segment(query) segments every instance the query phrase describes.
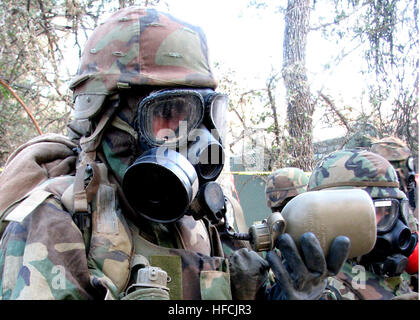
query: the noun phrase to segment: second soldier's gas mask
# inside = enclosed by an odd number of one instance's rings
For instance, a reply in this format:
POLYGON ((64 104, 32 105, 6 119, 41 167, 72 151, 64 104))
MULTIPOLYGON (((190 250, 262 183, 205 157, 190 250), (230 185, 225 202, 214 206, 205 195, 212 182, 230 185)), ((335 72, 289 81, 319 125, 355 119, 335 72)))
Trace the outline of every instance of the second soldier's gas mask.
POLYGON ((408 197, 410 206, 413 210, 416 206, 416 197, 415 193, 417 192, 415 174, 416 176, 415 167, 415 162, 413 157, 409 156, 407 159, 399 161, 391 161, 391 162, 397 173, 400 186, 400 188, 408 197))
POLYGON ((139 142, 144 152, 129 166, 123 177, 123 191, 132 207, 141 215, 150 220, 163 223, 176 221, 184 215, 202 186, 217 179, 223 169, 224 161, 224 151, 222 145, 222 138, 226 129, 227 96, 208 89, 171 89, 155 91, 150 94, 139 102, 137 116, 139 142))
POLYGON ((415 186, 415 171, 414 158, 410 155, 406 160, 398 161, 391 161, 391 162, 397 173, 400 182, 400 186, 404 189, 403 191, 407 193, 408 191, 412 190, 415 186))
POLYGON ((376 212, 377 228, 377 238, 374 248, 367 255, 363 256, 363 261, 371 265, 376 273, 391 276, 399 276, 405 269, 408 262, 408 258, 413 251, 417 243, 417 234, 411 232, 407 225, 408 218, 408 200, 405 198, 401 200, 393 198, 373 199, 376 212))

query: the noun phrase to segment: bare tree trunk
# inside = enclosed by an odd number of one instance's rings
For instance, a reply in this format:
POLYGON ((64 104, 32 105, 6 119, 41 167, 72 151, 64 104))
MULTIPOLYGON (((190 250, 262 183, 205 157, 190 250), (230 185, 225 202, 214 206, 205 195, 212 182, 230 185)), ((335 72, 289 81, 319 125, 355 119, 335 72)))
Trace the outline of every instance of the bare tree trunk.
POLYGON ((280 126, 278 122, 277 108, 275 99, 273 95, 273 90, 275 85, 276 79, 276 75, 273 75, 268 79, 267 84, 267 94, 269 99, 269 103, 271 108, 274 124, 273 133, 274 131, 275 136, 275 140, 277 144, 277 146, 280 146, 281 142, 280 141, 280 126))
POLYGON ((287 102, 288 130, 290 138, 290 148, 289 152, 293 157, 294 161, 290 165, 298 167, 304 170, 312 170, 313 162, 313 147, 312 124, 313 106, 307 81, 305 62, 306 52, 307 35, 309 31, 310 5, 310 0, 289 0, 285 17, 285 30, 283 48, 283 68, 282 73, 287 92, 287 102))

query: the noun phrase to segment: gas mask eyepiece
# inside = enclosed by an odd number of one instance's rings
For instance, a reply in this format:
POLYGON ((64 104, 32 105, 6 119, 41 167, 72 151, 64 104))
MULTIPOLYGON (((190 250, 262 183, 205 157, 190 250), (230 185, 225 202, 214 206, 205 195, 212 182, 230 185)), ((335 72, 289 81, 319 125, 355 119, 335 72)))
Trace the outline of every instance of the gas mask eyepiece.
POLYGON ((175 147, 181 148, 186 144, 191 131, 203 124, 207 127, 216 138, 221 141, 227 127, 226 115, 228 104, 228 99, 226 95, 215 92, 210 89, 166 89, 153 92, 139 103, 137 120, 139 127, 139 138, 151 147, 165 146, 170 148, 175 147))

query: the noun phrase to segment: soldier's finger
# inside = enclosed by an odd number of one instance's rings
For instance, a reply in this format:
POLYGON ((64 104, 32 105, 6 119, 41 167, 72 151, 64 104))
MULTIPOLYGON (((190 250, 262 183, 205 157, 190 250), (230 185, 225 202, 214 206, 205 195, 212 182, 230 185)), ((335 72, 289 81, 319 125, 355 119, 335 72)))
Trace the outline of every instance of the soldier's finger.
POLYGON ((349 238, 345 236, 337 236, 333 241, 330 247, 329 252, 327 259, 327 265, 328 269, 332 275, 336 275, 340 270, 347 258, 350 250, 351 243, 349 238))
POLYGON ((286 233, 279 236, 276 242, 276 247, 278 248, 285 259, 285 263, 287 264, 290 275, 294 282, 297 289, 302 289, 309 276, 309 273, 301 257, 294 241, 289 234, 286 233))
POLYGON ((327 273, 327 265, 323 251, 323 250, 316 236, 312 232, 307 232, 301 236, 300 243, 303 255, 304 260, 307 268, 312 272, 320 273, 318 275, 323 275, 327 273))
POLYGON ((282 262, 281 258, 277 253, 273 251, 269 251, 266 256, 266 260, 267 260, 275 277, 277 282, 278 282, 282 289, 287 291, 287 288, 289 288, 294 285, 293 284, 289 274, 286 269, 282 262))

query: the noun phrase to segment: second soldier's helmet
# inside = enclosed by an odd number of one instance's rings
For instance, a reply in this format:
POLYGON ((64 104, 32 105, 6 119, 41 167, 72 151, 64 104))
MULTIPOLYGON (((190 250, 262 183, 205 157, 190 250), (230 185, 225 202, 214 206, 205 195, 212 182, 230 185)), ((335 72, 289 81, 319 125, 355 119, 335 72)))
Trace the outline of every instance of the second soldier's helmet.
POLYGON ((381 156, 369 151, 352 149, 354 150, 341 150, 333 152, 318 162, 309 179, 307 191, 312 191, 331 188, 360 188, 368 192, 371 198, 392 198, 401 199, 405 198, 405 194, 399 189, 399 184, 396 172, 391 163, 381 156))
POLYGON ((389 161, 399 161, 406 160, 411 154, 410 150, 404 142, 400 139, 394 136, 390 136, 376 141, 372 143, 371 151, 380 155, 387 159, 389 161))
POLYGON ((301 193, 305 192, 308 181, 308 177, 304 171, 298 168, 291 167, 289 168, 282 168, 275 171, 269 176, 267 181, 265 190, 266 196, 267 206, 271 208, 279 207, 284 205, 287 201, 301 193))
POLYGON ((210 67, 206 38, 201 28, 179 20, 166 13, 160 12, 154 9, 145 9, 137 7, 128 7, 116 12, 102 24, 97 27, 89 38, 84 49, 76 76, 70 84, 75 102, 74 109, 74 118, 79 119, 90 119, 100 112, 106 97, 113 94, 119 90, 139 86, 182 87, 198 87, 215 89, 217 84, 210 67))

